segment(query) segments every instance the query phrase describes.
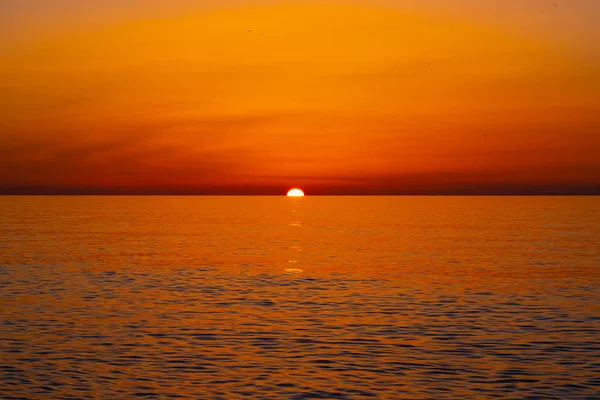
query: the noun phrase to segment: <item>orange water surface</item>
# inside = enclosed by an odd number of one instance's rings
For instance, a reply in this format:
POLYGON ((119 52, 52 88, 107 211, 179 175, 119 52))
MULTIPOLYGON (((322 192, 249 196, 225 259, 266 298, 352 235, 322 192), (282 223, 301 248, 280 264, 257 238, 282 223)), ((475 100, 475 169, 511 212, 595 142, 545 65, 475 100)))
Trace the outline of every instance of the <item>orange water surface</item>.
POLYGON ((600 197, 44 197, 0 197, 0 399, 40 399, 228 399, 249 398, 272 399, 365 399, 600 398, 600 197))

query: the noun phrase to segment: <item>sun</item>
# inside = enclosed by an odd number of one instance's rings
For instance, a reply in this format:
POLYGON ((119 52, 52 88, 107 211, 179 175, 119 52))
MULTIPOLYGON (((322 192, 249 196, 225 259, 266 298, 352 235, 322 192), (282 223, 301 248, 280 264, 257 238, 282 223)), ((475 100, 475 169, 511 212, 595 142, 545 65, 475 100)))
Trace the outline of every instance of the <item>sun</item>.
POLYGON ((299 189, 295 188, 290 190, 289 190, 287 194, 288 197, 303 197, 305 196, 303 191, 299 189))

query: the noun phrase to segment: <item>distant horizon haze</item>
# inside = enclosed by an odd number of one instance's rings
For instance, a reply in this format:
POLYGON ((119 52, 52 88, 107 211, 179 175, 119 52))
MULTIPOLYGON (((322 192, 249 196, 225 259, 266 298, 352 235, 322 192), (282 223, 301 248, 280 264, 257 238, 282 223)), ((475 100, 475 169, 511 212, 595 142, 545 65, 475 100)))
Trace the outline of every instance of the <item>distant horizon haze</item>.
MULTIPOLYGON (((306 196, 600 196, 600 185, 590 185, 586 186, 497 187, 442 188, 437 190, 423 190, 396 188, 358 188, 318 187, 302 186, 306 196)), ((40 196, 66 195, 73 196, 196 196, 284 196, 291 187, 233 187, 212 188, 194 187, 137 188, 61 187, 0 187, 0 196, 27 196, 31 195, 40 196)))

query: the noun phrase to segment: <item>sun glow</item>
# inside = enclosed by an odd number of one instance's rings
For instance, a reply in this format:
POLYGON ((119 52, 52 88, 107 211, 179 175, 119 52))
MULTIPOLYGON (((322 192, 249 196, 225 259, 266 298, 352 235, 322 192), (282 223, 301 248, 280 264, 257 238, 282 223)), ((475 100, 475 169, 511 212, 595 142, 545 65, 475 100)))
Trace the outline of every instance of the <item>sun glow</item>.
POLYGON ((287 196, 290 197, 303 197, 305 196, 303 191, 299 189, 292 189, 288 191, 287 196))

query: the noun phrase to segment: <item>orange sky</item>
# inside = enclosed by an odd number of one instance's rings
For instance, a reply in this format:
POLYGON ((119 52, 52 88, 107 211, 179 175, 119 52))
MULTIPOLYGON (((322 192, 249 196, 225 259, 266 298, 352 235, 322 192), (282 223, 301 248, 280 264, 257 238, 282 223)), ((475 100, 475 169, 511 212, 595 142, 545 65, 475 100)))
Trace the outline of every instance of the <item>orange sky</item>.
POLYGON ((594 21, 600 14, 600 1, 491 1, 395 0, 330 2, 270 1, 47 0, 43 1, 4 0, 0 5, 0 193, 284 193, 289 186, 303 186, 309 194, 440 193, 600 193, 600 28, 594 21))

